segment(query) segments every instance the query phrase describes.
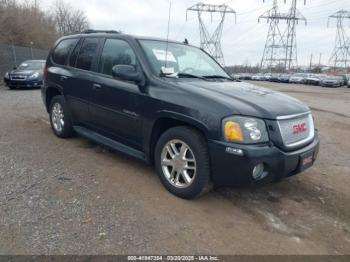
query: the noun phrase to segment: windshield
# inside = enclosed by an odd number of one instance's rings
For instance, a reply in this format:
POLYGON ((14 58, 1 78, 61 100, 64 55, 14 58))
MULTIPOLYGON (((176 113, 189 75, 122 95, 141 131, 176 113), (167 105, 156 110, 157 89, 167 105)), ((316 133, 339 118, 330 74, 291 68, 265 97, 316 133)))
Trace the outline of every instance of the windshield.
POLYGON ((42 62, 23 62, 23 63, 19 65, 18 69, 23 70, 42 70, 44 65, 44 63, 42 62))
POLYGON ((140 43, 155 73, 161 75, 175 75, 188 74, 199 77, 207 77, 214 76, 226 78, 229 78, 225 71, 209 56, 204 52, 198 48, 181 44, 173 43, 169 42, 167 47, 167 42, 163 41, 149 40, 140 40, 140 43))

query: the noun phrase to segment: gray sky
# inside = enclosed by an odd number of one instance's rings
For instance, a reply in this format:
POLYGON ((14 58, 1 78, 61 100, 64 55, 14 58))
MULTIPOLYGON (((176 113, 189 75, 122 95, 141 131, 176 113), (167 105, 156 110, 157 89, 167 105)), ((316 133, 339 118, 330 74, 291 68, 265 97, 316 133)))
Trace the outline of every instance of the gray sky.
MULTIPOLYGON (((117 29, 129 34, 154 36, 166 38, 169 0, 75 0, 68 3, 85 11, 91 23, 91 27, 95 29, 117 29)), ((261 59, 268 27, 267 21, 258 23, 258 16, 272 7, 273 0, 251 0, 202 0, 203 3, 216 4, 226 3, 238 13, 236 25, 233 16, 227 16, 224 28, 222 43, 226 64, 228 65, 245 63, 247 61, 253 65, 261 59)), ((299 24, 297 30, 298 55, 299 65, 305 65, 309 63, 311 53, 314 53, 314 61, 318 63, 319 54, 322 53, 322 63, 326 64, 334 45, 336 29, 334 20, 327 29, 327 17, 340 9, 346 9, 350 11, 350 0, 308 0, 304 7, 303 0, 299 0, 298 8, 308 20, 308 25, 299 24)), ((197 15, 190 12, 186 23, 186 8, 200 2, 199 0, 172 0, 172 12, 170 32, 170 38, 176 40, 183 40, 187 37, 191 44, 199 45, 199 33, 197 15)), ((279 0, 280 8, 285 11, 289 8, 292 0, 288 0, 286 5, 283 0, 279 0)), ((51 6, 52 0, 40 0, 47 9, 51 6)), ((210 27, 210 17, 207 20, 210 27)), ((350 36, 350 27, 347 28, 350 36)))

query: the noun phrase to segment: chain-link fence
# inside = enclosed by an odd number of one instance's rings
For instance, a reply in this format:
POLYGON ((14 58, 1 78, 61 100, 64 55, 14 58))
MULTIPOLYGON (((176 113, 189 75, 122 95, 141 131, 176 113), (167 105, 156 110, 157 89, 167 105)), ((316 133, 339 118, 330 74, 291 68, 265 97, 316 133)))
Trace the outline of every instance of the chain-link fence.
POLYGON ((28 47, 17 46, 9 44, 4 44, 0 43, 0 80, 6 72, 10 70, 15 66, 17 66, 21 63, 26 60, 37 59, 43 59, 45 60, 48 54, 48 50, 39 49, 28 47))

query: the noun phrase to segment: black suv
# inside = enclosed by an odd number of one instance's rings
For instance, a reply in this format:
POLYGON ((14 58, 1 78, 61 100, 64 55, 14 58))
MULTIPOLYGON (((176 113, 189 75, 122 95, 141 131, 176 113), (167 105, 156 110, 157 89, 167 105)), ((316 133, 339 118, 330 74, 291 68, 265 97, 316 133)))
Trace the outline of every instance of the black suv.
POLYGON ((88 31, 80 34, 68 36, 59 39, 49 54, 44 71, 44 86, 42 90, 43 101, 49 114, 53 131, 58 137, 65 138, 77 133, 104 145, 143 160, 154 165, 164 186, 175 195, 185 198, 193 198, 209 190, 212 185, 238 185, 271 182, 299 173, 312 166, 317 156, 319 145, 319 140, 309 108, 299 101, 283 94, 244 83, 234 82, 219 64, 202 50, 184 43, 141 37, 136 37, 112 31, 99 32, 95 31, 88 31))

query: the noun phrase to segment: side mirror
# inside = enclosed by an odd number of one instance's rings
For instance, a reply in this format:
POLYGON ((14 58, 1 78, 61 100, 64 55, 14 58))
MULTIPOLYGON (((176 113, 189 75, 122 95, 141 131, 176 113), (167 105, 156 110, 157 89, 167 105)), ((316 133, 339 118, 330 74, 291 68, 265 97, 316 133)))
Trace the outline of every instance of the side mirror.
POLYGON ((13 70, 16 70, 17 68, 17 66, 13 66, 13 70))
POLYGON ((131 81, 136 83, 140 83, 143 79, 143 75, 142 72, 134 68, 133 66, 129 65, 115 65, 112 69, 112 75, 115 79, 116 78, 127 81, 131 81))

